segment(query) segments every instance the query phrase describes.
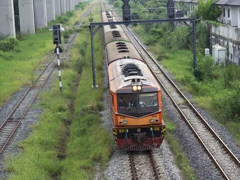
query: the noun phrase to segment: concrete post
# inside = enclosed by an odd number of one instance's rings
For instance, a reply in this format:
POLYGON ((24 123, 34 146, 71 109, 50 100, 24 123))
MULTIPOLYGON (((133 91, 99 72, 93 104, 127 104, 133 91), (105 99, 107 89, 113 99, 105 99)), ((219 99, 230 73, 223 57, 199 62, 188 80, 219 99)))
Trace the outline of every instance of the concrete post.
POLYGON ((60 0, 55 0, 55 15, 56 17, 60 15, 61 15, 61 11, 60 0))
POLYGON ((47 26, 47 15, 46 4, 46 0, 34 0, 34 14, 35 24, 35 28, 38 29, 43 28, 47 26))
POLYGON ((27 34, 33 34, 35 33, 35 29, 34 14, 33 0, 20 0, 18 1, 19 5, 19 12, 20 28, 20 32, 27 34))
POLYGON ((46 0, 46 4, 47 14, 47 22, 50 22, 55 19, 55 7, 54 0, 46 0))
POLYGON ((69 11, 70 11, 74 10, 72 8, 72 0, 69 0, 69 11))
POLYGON ((60 0, 61 14, 66 14, 66 1, 64 0, 60 0))
POLYGON ((14 9, 13 0, 1 0, 0 3, 0 33, 3 33, 3 35, 7 35, 11 36, 16 37, 15 30, 15 26, 14 9))
POLYGON ((69 0, 65 0, 66 4, 66 11, 69 11, 69 0))
POLYGON ((74 0, 72 0, 72 10, 74 10, 75 9, 74 0))

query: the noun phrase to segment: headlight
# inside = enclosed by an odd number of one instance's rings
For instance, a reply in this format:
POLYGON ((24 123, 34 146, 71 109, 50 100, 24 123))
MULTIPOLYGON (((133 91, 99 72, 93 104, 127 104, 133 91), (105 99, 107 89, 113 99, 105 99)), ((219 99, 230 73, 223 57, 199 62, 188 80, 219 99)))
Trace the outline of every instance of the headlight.
POLYGON ((137 86, 133 86, 133 90, 136 91, 137 90, 137 86))
POLYGON ((125 120, 124 119, 123 124, 127 124, 127 120, 125 120))
POLYGON ((157 119, 154 121, 159 122, 159 120, 157 119))
POLYGON ((119 121, 119 124, 122 124, 122 121, 119 121))
POLYGON ((151 119, 150 122, 153 123, 154 123, 154 119, 151 119))
POLYGON ((138 90, 141 90, 143 88, 140 86, 138 86, 138 90))

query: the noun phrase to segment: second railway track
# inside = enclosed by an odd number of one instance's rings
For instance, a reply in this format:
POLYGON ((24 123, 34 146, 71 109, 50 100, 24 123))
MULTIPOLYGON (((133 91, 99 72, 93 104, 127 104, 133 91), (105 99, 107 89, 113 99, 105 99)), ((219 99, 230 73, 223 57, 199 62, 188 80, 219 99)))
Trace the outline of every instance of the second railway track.
MULTIPOLYGON (((1 155, 4 151, 4 150, 17 130, 28 111, 31 106, 37 97, 39 93, 44 86, 55 69, 53 60, 56 58, 56 53, 45 66, 43 70, 41 71, 36 79, 19 101, 17 104, 9 114, 8 116, 3 122, 0 127, 0 153, 1 155)), ((84 19, 85 19, 92 8, 93 4, 89 7, 89 8, 83 15, 83 16, 80 21, 80 25, 82 23, 84 19)), ((73 42, 77 34, 78 33, 76 33, 71 36, 68 44, 66 48, 67 50, 69 47, 73 42)), ((65 51, 60 55, 62 56, 64 55, 66 51, 65 51)))
MULTIPOLYGON (((121 25, 133 43, 152 71, 164 90, 168 95, 176 108, 197 139, 201 144, 204 148, 207 153, 222 175, 224 179, 239 179, 240 175, 240 162, 238 159, 225 144, 214 131, 207 122, 200 114, 191 103, 183 94, 171 80, 158 64, 155 60, 147 51, 141 43, 135 36, 127 26, 121 25)), ((120 18, 115 11, 115 15, 120 21, 120 18)))

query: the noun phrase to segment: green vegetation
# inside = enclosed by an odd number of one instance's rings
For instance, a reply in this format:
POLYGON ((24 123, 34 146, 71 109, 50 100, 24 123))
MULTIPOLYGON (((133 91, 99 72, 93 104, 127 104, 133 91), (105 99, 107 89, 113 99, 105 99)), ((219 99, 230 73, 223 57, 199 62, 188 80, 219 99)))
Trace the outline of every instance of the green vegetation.
MULTIPOLYGON (((50 31, 46 28, 36 30, 36 34, 32 35, 27 35, 17 32, 17 39, 11 38, 13 37, 8 38, 0 33, 0 64, 1 62, 0 71, 0 106, 4 104, 9 99, 11 94, 19 90, 23 86, 27 86, 31 85, 35 77, 33 73, 34 69, 44 60, 47 53, 54 50, 55 47, 52 43, 52 31, 50 31)), ((54 21, 48 24, 61 23, 62 19, 66 19, 67 17, 67 22, 62 24, 72 25, 76 22, 77 18, 79 20, 84 11, 81 9, 69 12, 68 11, 66 15, 62 15, 54 21)), ((70 29, 63 33, 65 38, 69 37, 76 29, 70 29)), ((85 7, 89 3, 85 2, 78 6, 85 7)), ((16 3, 19 1, 13 1, 16 3)))
POLYGON ((103 56, 101 32, 100 31, 96 34, 94 39, 96 56, 95 60, 97 72, 96 83, 100 86, 97 90, 91 88, 92 83, 91 53, 90 35, 88 29, 83 29, 77 38, 74 46, 71 50, 71 59, 67 62, 62 63, 62 75, 63 91, 59 92, 58 79, 55 79, 54 85, 51 91, 47 91, 41 94, 41 99, 40 107, 44 109, 44 113, 40 116, 40 120, 38 124, 33 126, 33 131, 31 135, 28 139, 21 141, 18 145, 22 150, 16 157, 10 156, 6 161, 6 170, 12 174, 10 179, 76 179, 93 179, 95 167, 95 163, 98 162, 103 164, 107 162, 113 150, 113 143, 110 138, 109 134, 101 124, 101 116, 99 111, 103 109, 102 101, 105 90, 103 79, 104 75, 103 66, 103 56), (86 54, 82 54, 83 50, 85 50, 86 54), (65 157, 63 160, 57 157, 65 157), (91 109, 88 108, 91 104, 91 109))
POLYGON ((217 21, 217 19, 221 16, 222 12, 221 8, 217 6, 214 3, 218 0, 207 0, 206 2, 203 0, 197 0, 198 6, 198 10, 197 12, 202 19, 202 20, 206 20, 217 21))
POLYGON ((165 119, 166 127, 165 140, 168 142, 170 150, 173 152, 174 156, 174 161, 181 171, 181 173, 180 174, 183 179, 188 180, 195 180, 193 168, 192 169, 189 165, 189 161, 186 155, 186 154, 183 153, 181 148, 176 137, 170 132, 174 131, 177 127, 176 127, 173 122, 166 121, 166 117, 165 119))

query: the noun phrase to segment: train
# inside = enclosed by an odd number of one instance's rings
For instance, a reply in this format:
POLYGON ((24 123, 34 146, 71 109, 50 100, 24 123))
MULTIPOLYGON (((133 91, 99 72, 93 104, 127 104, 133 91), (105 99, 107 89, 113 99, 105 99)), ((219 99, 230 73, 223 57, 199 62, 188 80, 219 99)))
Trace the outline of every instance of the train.
MULTIPOLYGON (((111 118, 113 122, 112 130, 115 140, 119 148, 123 150, 136 151, 141 151, 148 150, 160 147, 161 144, 164 138, 165 126, 162 115, 161 88, 145 61, 136 49, 129 38, 120 25, 105 25, 103 28, 104 46, 106 51, 108 71, 109 85, 111 108, 111 118)), ((109 22, 116 21, 116 18, 112 16, 112 12, 106 10, 102 12, 102 22, 109 22)))

